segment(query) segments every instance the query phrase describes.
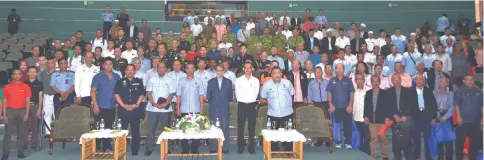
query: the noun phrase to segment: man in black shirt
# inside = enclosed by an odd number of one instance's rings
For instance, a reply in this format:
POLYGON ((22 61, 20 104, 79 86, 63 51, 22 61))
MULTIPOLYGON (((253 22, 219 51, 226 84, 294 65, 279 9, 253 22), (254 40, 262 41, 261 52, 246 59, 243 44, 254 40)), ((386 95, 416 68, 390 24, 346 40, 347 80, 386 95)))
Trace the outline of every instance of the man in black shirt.
MULTIPOLYGON (((37 150, 38 132, 39 127, 37 125, 37 121, 39 116, 41 115, 43 99, 42 100, 43 90, 43 85, 37 78, 38 71, 36 67, 35 66, 31 66, 28 70, 28 78, 29 78, 25 83, 29 85, 31 89, 30 108, 29 116, 28 121, 25 126, 26 133, 30 133, 31 130, 31 149, 35 151, 37 150)), ((26 142, 24 147, 28 149, 28 142, 26 142)))
POLYGON ((119 20, 119 25, 123 28, 125 28, 127 25, 128 20, 129 22, 129 15, 125 12, 125 8, 123 7, 121 7, 120 10, 120 12, 117 16, 117 20, 119 20))
POLYGON ((123 74, 122 77, 124 77, 124 72, 128 63, 127 59, 123 58, 121 58, 121 55, 122 53, 120 48, 116 48, 114 51, 115 58, 114 59, 112 63, 113 63, 113 69, 122 73, 123 74))
POLYGON ((11 13, 12 14, 8 15, 8 32, 13 35, 13 34, 17 33, 19 29, 19 25, 21 21, 20 15, 16 14, 16 9, 11 9, 11 13))

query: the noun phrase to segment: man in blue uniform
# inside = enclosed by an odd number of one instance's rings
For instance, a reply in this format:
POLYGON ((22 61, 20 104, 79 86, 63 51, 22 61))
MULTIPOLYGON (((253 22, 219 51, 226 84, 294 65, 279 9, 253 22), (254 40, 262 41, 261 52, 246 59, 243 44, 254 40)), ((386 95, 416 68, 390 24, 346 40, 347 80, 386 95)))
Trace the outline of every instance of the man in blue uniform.
POLYGON ((54 99, 53 97, 55 112, 56 114, 59 110, 61 106, 70 104, 74 103, 74 76, 74 72, 67 70, 68 65, 67 64, 67 60, 64 58, 62 58, 58 60, 59 67, 59 71, 56 72, 52 74, 52 77, 50 82, 50 86, 51 88, 54 92, 54 99))
MULTIPOLYGON (((101 18, 101 19, 103 23, 103 39, 107 39, 109 34, 109 30, 111 27, 114 20, 114 16, 112 12, 111 13, 111 8, 110 6, 106 6, 106 11, 102 13, 101 18)), ((111 38, 113 38, 112 36, 111 38)))
POLYGON ((126 77, 121 79, 117 81, 115 89, 115 97, 119 107, 118 112, 118 116, 121 120, 122 124, 122 129, 127 129, 129 124, 131 131, 131 136, 132 134, 131 145, 132 155, 135 156, 137 155, 140 147, 140 120, 142 116, 142 112, 139 108, 142 101, 144 97, 145 92, 144 85, 142 80, 134 77, 136 71, 134 65, 130 64, 126 67, 125 73, 126 77))
MULTIPOLYGON (((114 91, 116 83, 120 78, 120 76, 113 72, 113 59, 109 57, 106 57, 103 63, 104 70, 94 76, 91 85, 91 97, 93 105, 93 110, 95 117, 95 121, 99 122, 99 121, 104 118, 105 128, 110 129, 114 121, 115 113, 116 102, 114 96, 114 91)), ((104 151, 109 150, 107 149, 113 150, 110 143, 110 139, 103 139, 102 144, 103 148, 101 149, 104 151)))
MULTIPOLYGON (((177 116, 184 116, 188 114, 203 114, 203 110, 204 98, 205 91, 201 79, 194 77, 195 68, 194 64, 190 63, 185 66, 186 68, 187 76, 179 79, 180 81, 176 93, 177 97, 176 106, 177 116)), ((190 148, 192 154, 199 154, 198 148, 200 141, 198 140, 192 140, 191 149, 189 144, 188 145, 188 140, 182 140, 182 145, 183 149, 182 154, 187 154, 190 148)), ((174 66, 177 62, 176 60, 174 66)), ((174 71, 170 72, 171 73, 174 71)))
POLYGON ((482 109, 483 105, 483 97, 482 92, 479 88, 475 87, 475 83, 474 79, 472 75, 466 75, 464 78, 464 85, 457 89, 454 95, 454 104, 457 117, 457 126, 455 132, 456 132, 455 151, 457 160, 463 160, 463 147, 465 139, 468 135, 470 144, 469 151, 469 159, 474 160, 476 159, 479 147, 482 142, 479 137, 482 132, 480 129, 480 125, 482 125, 483 111, 482 109))

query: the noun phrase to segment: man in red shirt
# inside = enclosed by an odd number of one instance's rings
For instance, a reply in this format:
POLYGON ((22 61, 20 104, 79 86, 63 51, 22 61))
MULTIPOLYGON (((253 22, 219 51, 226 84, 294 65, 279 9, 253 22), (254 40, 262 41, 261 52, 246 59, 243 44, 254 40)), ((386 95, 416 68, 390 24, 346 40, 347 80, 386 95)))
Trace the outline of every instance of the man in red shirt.
POLYGON ((22 75, 21 70, 17 69, 13 71, 12 78, 12 82, 4 87, 4 95, 3 108, 5 128, 5 132, 3 142, 3 154, 1 160, 7 160, 10 151, 11 141, 11 136, 15 130, 12 129, 16 128, 17 134, 17 141, 18 159, 27 157, 24 154, 24 145, 27 138, 26 134, 26 130, 23 129, 26 121, 28 120, 31 91, 30 87, 26 84, 20 81, 22 75))

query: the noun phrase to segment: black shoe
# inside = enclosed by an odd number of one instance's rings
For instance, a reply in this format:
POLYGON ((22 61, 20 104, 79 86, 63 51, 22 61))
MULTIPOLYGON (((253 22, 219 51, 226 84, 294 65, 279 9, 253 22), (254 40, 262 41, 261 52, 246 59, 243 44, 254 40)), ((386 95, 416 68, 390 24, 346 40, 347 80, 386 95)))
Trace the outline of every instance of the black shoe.
POLYGON ((249 147, 248 150, 249 153, 251 154, 255 154, 255 148, 253 147, 249 147))
POLYGON ((227 150, 223 151, 222 150, 223 154, 228 154, 230 152, 227 150))
POLYGON ((239 154, 243 154, 244 150, 243 148, 239 148, 237 152, 239 154))
POLYGON ((211 151, 208 153, 217 153, 217 151, 211 151))
POLYGON ((201 153, 197 150, 192 150, 191 153, 194 154, 198 154, 201 153))
POLYGON ((152 151, 148 150, 146 150, 144 154, 146 156, 150 156, 152 153, 152 151))
POLYGON ((1 158, 1 160, 8 160, 8 155, 3 155, 1 158))
POLYGON ((23 154, 18 154, 17 158, 18 156, 18 159, 23 159, 27 157, 23 154))
POLYGON ((139 153, 134 153, 133 151, 132 156, 137 156, 138 154, 139 153))
POLYGON ((190 152, 188 150, 184 150, 180 153, 183 154, 188 154, 190 152))

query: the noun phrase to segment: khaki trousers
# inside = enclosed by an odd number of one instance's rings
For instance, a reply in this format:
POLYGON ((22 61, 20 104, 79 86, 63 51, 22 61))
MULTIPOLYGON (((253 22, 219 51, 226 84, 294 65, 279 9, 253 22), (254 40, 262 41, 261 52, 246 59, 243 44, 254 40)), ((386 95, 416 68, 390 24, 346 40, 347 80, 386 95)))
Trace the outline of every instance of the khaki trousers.
POLYGON ((381 136, 378 136, 378 131, 385 125, 383 124, 379 124, 371 123, 369 124, 370 138, 370 152, 373 159, 378 159, 377 148, 377 142, 379 138, 380 140, 380 146, 382 154, 382 158, 388 158, 388 142, 385 135, 381 136))

